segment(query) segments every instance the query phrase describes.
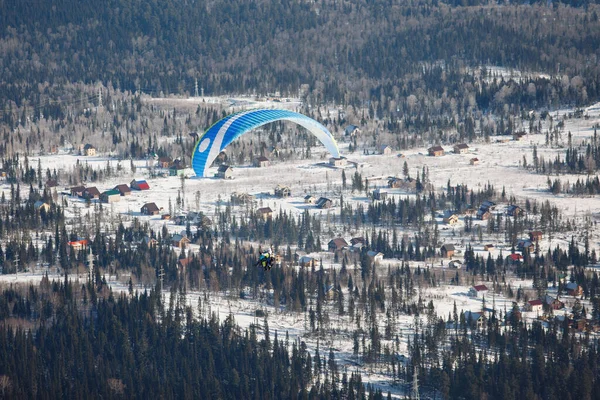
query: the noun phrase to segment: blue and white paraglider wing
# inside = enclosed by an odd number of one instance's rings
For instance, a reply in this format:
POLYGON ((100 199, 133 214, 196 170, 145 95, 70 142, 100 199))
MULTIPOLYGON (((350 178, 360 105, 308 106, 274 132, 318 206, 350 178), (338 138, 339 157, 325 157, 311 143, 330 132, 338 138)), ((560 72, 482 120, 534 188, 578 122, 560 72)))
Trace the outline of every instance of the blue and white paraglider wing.
POLYGON ((340 153, 333 135, 320 123, 302 114, 287 110, 269 109, 258 109, 232 114, 218 121, 207 130, 197 142, 192 157, 192 166, 197 176, 206 177, 208 170, 219 153, 237 138, 253 129, 272 122, 283 120, 294 122, 302 126, 314 134, 334 157, 339 158, 340 153))

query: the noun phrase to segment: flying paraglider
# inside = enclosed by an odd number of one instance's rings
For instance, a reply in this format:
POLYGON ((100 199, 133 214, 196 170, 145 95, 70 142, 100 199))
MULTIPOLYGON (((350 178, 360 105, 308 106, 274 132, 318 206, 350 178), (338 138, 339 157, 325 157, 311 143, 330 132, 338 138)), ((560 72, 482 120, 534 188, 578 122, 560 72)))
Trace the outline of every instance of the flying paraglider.
POLYGON ((203 134, 197 142, 192 157, 192 166, 197 176, 206 177, 209 169, 216 157, 235 139, 253 129, 272 122, 283 120, 294 122, 306 128, 318 138, 332 155, 335 159, 340 157, 339 149, 332 134, 321 124, 313 119, 301 114, 292 111, 279 109, 256 109, 232 114, 216 122, 203 134))

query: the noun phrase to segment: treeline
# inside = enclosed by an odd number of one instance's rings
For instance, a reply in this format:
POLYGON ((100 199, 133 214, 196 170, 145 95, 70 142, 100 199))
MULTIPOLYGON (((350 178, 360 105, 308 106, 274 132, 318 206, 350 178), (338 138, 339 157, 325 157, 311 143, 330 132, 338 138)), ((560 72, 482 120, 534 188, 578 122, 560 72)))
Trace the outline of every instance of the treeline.
POLYGON ((97 286, 88 282, 79 287, 71 281, 57 282, 44 278, 39 287, 30 286, 24 293, 10 289, 4 291, 0 297, 0 390, 4 398, 147 398, 152 397, 186 399, 198 398, 233 399, 295 398, 302 399, 384 399, 380 390, 366 390, 359 374, 341 372, 331 350, 328 356, 310 355, 304 342, 294 341, 271 335, 266 318, 263 326, 251 325, 247 331, 240 330, 231 315, 221 323, 213 315, 195 319, 192 308, 175 291, 166 305, 154 291, 129 295, 118 295, 105 288, 99 293, 97 286), (7 302, 14 306, 13 318, 9 319, 5 313, 7 302), (23 322, 37 324, 36 330, 21 328, 23 322), (258 338, 260 328, 264 336, 258 338))

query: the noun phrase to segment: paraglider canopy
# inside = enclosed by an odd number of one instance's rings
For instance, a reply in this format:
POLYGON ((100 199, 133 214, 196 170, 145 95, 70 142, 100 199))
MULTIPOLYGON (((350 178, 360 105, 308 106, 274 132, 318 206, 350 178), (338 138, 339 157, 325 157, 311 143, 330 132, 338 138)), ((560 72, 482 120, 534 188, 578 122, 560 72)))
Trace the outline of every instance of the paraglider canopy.
POLYGON ((320 123, 302 114, 287 110, 273 109, 257 109, 233 114, 218 121, 207 130, 197 142, 192 157, 192 166, 197 176, 206 177, 209 168, 219 153, 227 147, 233 140, 255 128, 273 122, 283 120, 294 122, 306 128, 318 138, 332 155, 335 159, 340 157, 339 149, 332 134, 320 123))

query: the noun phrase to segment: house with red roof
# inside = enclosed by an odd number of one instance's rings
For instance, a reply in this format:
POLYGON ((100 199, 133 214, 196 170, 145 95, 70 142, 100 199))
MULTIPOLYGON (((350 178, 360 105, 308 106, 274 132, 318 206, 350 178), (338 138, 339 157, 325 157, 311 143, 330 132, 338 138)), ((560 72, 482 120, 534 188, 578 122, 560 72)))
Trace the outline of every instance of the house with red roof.
POLYGON ((532 300, 527 302, 526 306, 526 310, 540 313, 543 309, 543 304, 542 300, 536 299, 537 300, 532 300))
POLYGON ((135 179, 131 181, 130 186, 132 190, 149 190, 150 188, 148 184, 145 180, 135 180, 135 179))
POLYGON ((470 297, 481 298, 487 294, 488 290, 488 288, 484 285, 478 285, 471 287, 469 290, 469 295, 470 297))

